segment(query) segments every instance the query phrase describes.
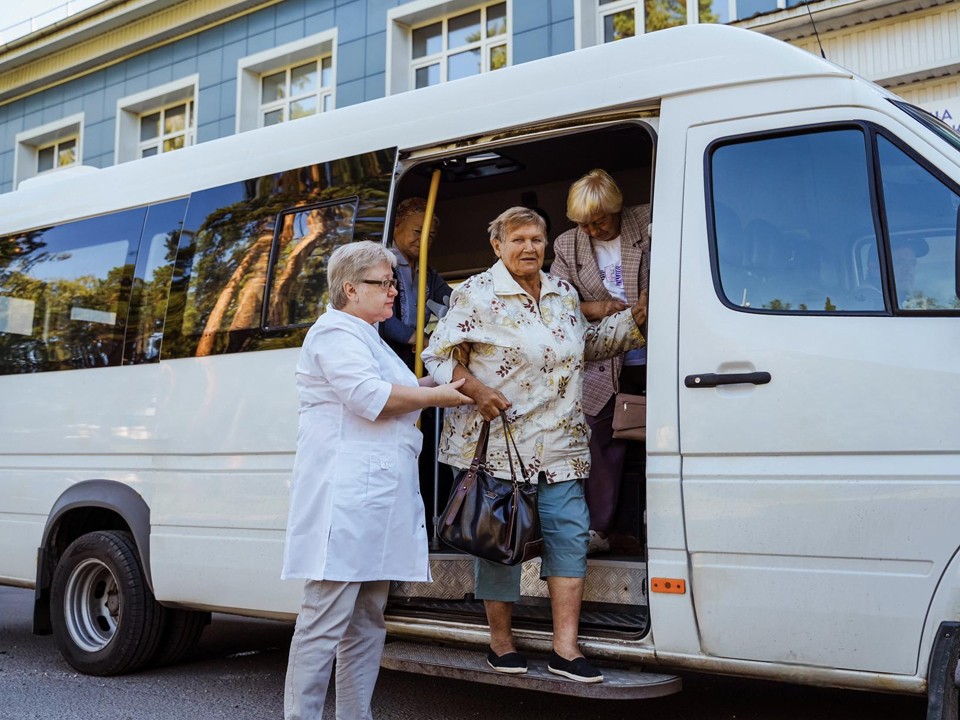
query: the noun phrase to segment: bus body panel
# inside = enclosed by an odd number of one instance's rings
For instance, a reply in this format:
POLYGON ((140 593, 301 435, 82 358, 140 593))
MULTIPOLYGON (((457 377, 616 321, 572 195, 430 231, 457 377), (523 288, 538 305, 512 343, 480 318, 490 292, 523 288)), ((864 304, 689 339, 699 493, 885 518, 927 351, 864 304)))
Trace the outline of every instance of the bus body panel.
MULTIPOLYGON (((955 318, 765 314, 734 309, 717 298, 709 255, 704 197, 706 158, 717 139, 801 128, 828 131, 849 118, 875 123, 897 136, 912 135, 888 113, 841 107, 694 126, 688 133, 681 279, 679 379, 703 373, 770 372, 770 384, 681 389, 679 406, 685 519, 697 618, 705 653, 724 657, 904 674, 925 670, 926 657, 917 655, 929 602, 956 545, 951 519, 960 511, 960 449, 954 429, 960 421, 960 343, 955 318)), ((960 173, 940 161, 955 182, 960 173)), ((797 187, 794 202, 801 203, 805 188, 797 187)), ((701 106, 686 98, 691 114, 701 106)))

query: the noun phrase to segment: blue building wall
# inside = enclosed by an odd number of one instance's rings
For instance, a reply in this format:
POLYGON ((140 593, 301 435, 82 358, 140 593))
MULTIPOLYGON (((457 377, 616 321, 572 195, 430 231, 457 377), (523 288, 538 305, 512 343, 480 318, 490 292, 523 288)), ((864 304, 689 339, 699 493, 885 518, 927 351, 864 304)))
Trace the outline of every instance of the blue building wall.
MULTIPOLYGON (((195 34, 125 60, 97 72, 0 106, 0 192, 12 191, 16 134, 83 112, 83 164, 102 168, 114 164, 117 100, 195 74, 199 75, 197 142, 204 142, 235 133, 236 123, 237 63, 241 58, 337 27, 338 33, 336 106, 342 107, 381 97, 385 94, 387 10, 405 3, 400 0, 285 0, 280 3, 195 34)), ((512 48, 514 65, 574 50, 574 0, 512 0, 512 48)))

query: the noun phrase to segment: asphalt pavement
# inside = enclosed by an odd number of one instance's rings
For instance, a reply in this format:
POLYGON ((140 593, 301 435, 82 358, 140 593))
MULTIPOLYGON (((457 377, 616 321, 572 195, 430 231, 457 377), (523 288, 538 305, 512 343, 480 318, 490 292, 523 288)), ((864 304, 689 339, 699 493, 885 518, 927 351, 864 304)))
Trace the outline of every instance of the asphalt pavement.
MULTIPOLYGON (((217 615, 192 656, 177 666, 108 679, 79 675, 62 660, 52 637, 31 634, 32 590, 0 587, 0 720, 281 720, 284 676, 292 624, 217 615)), ((918 698, 782 685, 776 683, 684 674, 684 691, 675 696, 640 702, 594 701, 388 671, 381 672, 373 707, 376 720, 849 720, 925 720, 925 701, 918 698)), ((326 716, 333 719, 333 696, 329 697, 326 716)))

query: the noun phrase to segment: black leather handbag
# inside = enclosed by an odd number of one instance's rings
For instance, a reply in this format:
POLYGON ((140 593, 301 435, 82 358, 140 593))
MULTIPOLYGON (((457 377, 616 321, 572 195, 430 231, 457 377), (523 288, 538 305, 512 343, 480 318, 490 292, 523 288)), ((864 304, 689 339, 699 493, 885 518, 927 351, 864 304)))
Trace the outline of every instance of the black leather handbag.
POLYGON ((451 495, 438 523, 438 534, 443 542, 456 549, 501 564, 511 566, 539 557, 542 553, 543 542, 538 511, 537 486, 529 481, 528 474, 514 442, 505 414, 501 412, 511 476, 510 481, 495 478, 484 467, 489 436, 490 422, 484 421, 474 457, 469 468, 458 473, 451 495), (513 457, 515 453, 523 480, 517 480, 513 457))

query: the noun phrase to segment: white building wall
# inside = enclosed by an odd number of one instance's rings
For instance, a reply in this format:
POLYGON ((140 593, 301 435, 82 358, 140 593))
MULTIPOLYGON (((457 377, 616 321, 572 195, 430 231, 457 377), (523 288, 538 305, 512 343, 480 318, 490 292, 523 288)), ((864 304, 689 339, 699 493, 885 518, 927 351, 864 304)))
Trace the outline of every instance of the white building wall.
MULTIPOLYGON (((960 71, 960 5, 947 5, 899 17, 828 33, 820 33, 823 47, 828 59, 852 70, 864 77, 899 92, 898 85, 935 74, 960 71)), ((816 54, 820 52, 815 36, 794 41, 794 44, 816 54)))

